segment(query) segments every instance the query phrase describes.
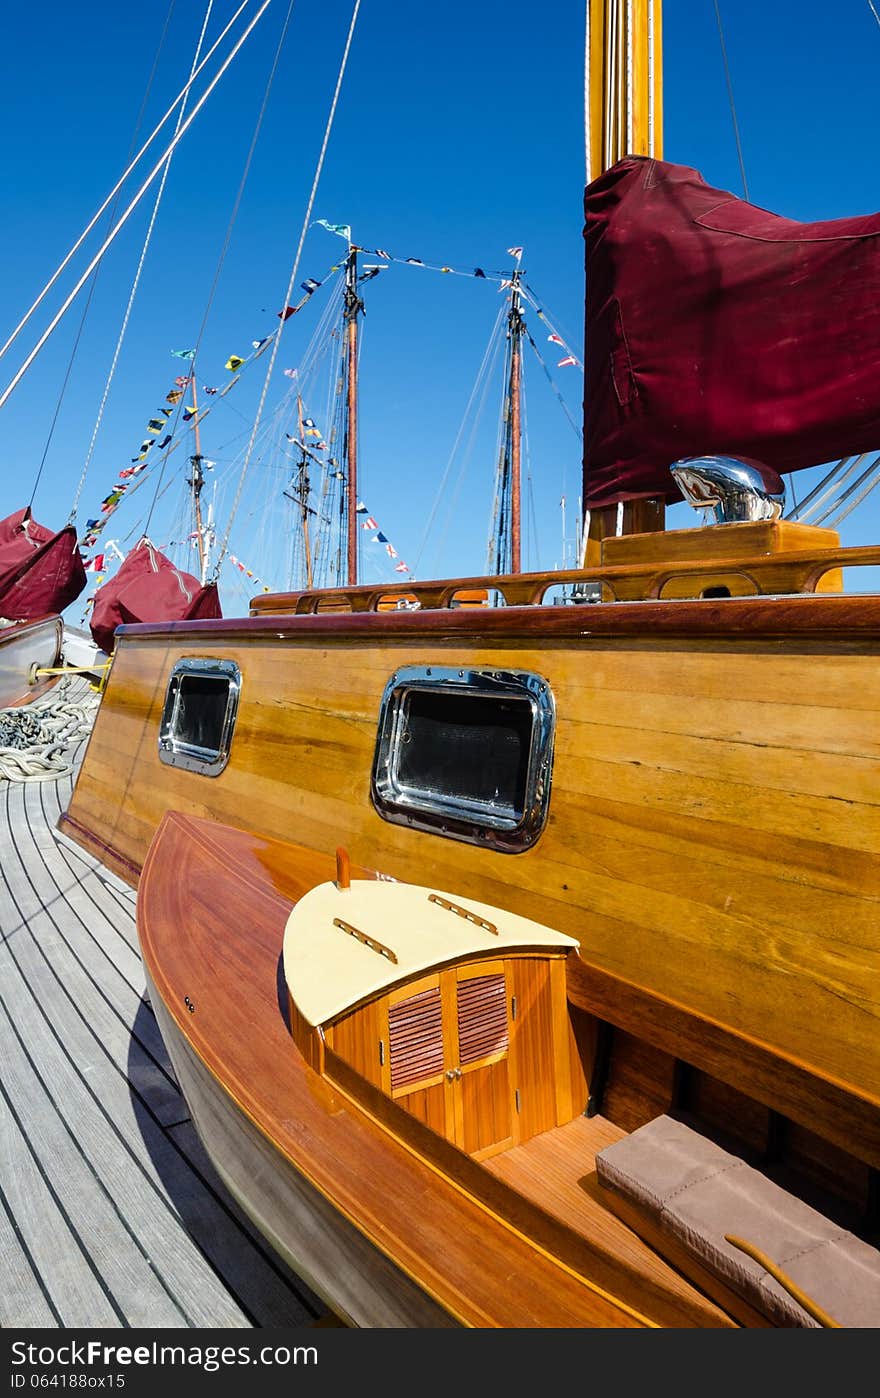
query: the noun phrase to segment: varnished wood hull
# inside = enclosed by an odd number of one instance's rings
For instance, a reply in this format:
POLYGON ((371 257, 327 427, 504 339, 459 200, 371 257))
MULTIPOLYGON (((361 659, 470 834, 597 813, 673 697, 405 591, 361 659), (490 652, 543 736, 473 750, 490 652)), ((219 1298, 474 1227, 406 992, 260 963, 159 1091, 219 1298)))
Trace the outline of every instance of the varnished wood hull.
POLYGON ((344 1323, 361 1327, 444 1327, 456 1323, 349 1222, 265 1136, 226 1088, 207 1069, 166 1008, 148 974, 152 1004, 179 1083, 201 1140, 225 1185, 275 1250, 322 1296, 344 1323))

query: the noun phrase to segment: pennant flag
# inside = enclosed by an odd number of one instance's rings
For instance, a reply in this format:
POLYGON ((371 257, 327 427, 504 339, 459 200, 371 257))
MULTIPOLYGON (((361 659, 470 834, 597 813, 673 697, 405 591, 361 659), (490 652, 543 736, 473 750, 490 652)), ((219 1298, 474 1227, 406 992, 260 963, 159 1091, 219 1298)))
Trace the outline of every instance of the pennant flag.
POLYGON ((287 305, 282 312, 277 313, 279 317, 282 321, 285 321, 297 311, 301 307, 298 305, 293 306, 287 305))
POLYGON ((178 376, 174 379, 177 387, 184 388, 191 382, 192 376, 178 376))
POLYGON ((148 422, 148 429, 157 432, 161 431, 165 424, 164 424, 163 420, 154 418, 148 422))
POLYGON ((411 257, 405 259, 405 262, 411 265, 425 266, 424 262, 420 259, 411 257))
POLYGON ((188 407, 183 410, 182 418, 184 422, 189 422, 196 414, 196 408, 188 407))
POLYGON ((450 267, 446 266, 441 266, 440 271, 443 273, 450 273, 454 270, 450 267))
POLYGON ((184 393, 179 389, 172 389, 166 396, 166 401, 176 405, 181 399, 184 393))
POLYGON ((331 223, 323 219, 319 219, 315 222, 329 231, 350 241, 350 226, 341 224, 331 223))
POLYGON ((373 541, 376 542, 388 543, 387 537, 383 533, 379 532, 374 536, 373 541))
POLYGON ((283 374, 288 377, 292 379, 297 377, 297 369, 287 368, 283 370, 283 374))
POLYGON ((206 386, 203 385, 203 393, 209 396, 212 396, 218 393, 218 387, 206 386))
POLYGON ((393 259, 391 254, 384 250, 378 248, 373 250, 374 254, 380 257, 389 261, 392 261, 393 259))
POLYGON ((398 556, 395 550, 390 542, 386 542, 386 545, 385 545, 388 556, 394 558, 398 556))
POLYGON ((269 340, 270 336, 266 336, 259 340, 252 340, 252 346, 254 349, 258 349, 269 340))
POLYGON ((314 428, 315 424, 314 420, 309 417, 303 419, 303 426, 306 428, 314 428))
POLYGON ((157 448, 162 451, 172 440, 172 435, 168 433, 159 443, 158 441, 157 448))
POLYGON ((485 273, 482 268, 478 267, 474 269, 473 276, 479 278, 485 278, 485 273))
POLYGON ((302 289, 303 289, 309 294, 311 294, 321 286, 322 283, 312 278, 308 278, 300 284, 302 289))
POLYGON ((235 355, 231 355, 226 362, 224 367, 228 370, 233 372, 239 368, 244 363, 244 359, 235 355))
POLYGON ((507 249, 508 254, 517 259, 521 258, 523 251, 523 246, 515 246, 507 249))
POLYGON ((374 530, 378 529, 378 524, 372 516, 370 516, 362 523, 361 528, 365 530, 374 530))
POLYGON ((564 346, 564 340, 558 335, 554 333, 548 334, 548 342, 555 343, 564 346))
POLYGON ((356 502, 356 513, 368 513, 367 506, 361 501, 356 502))
POLYGON ((558 361, 558 367, 573 365, 576 365, 578 361, 574 355, 569 355, 558 361))
POLYGON ((359 283, 376 277, 383 268, 377 266, 373 266, 365 269, 358 279, 359 283))
POLYGON ((147 452, 152 445, 155 440, 155 436, 147 439, 141 444, 140 448, 140 452, 143 453, 147 452))
POLYGON ((410 571, 409 567, 405 562, 401 561, 401 562, 395 565, 394 571, 402 573, 409 573, 410 571))
POLYGON ((171 354, 176 357, 183 359, 191 360, 194 359, 195 353, 195 349, 188 349, 186 350, 172 350, 171 354))
POLYGON ((99 554, 84 564, 84 568, 85 572, 92 571, 98 572, 104 568, 104 554, 99 554))

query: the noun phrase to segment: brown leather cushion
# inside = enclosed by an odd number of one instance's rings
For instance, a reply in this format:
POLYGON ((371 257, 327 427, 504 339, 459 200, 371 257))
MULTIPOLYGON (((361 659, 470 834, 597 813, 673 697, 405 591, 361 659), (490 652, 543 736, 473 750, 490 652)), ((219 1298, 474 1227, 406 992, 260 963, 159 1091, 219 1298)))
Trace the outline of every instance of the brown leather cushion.
POLYGON ((663 1115, 596 1154, 598 1180, 654 1227, 656 1236, 669 1235, 679 1256, 691 1257, 700 1268, 723 1282, 776 1325, 816 1327, 820 1324, 757 1262, 725 1240, 725 1233, 744 1238, 765 1254, 819 1307, 843 1327, 880 1327, 880 1253, 770 1181, 758 1171, 680 1122, 663 1115))

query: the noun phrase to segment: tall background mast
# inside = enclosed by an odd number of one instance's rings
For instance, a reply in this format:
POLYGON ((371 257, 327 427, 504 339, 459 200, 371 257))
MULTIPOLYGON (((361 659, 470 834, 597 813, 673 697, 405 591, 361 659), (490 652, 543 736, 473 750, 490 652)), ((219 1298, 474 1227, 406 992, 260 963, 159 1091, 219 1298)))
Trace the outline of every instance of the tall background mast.
POLYGON ((348 583, 352 587, 358 582, 357 473, 357 387, 358 337, 357 318, 364 305, 357 292, 357 248, 350 243, 347 262, 344 301, 344 313, 346 348, 346 394, 347 412, 345 446, 346 476, 347 561, 348 583))

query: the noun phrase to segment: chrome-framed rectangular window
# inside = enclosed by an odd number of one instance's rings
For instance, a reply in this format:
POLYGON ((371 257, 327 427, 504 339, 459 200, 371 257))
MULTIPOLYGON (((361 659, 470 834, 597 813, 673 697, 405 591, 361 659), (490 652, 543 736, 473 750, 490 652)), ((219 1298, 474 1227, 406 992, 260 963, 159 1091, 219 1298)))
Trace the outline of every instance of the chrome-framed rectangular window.
POLYGON ((382 698, 370 790, 374 806, 386 820, 511 853, 523 852, 537 840, 545 823, 549 802, 556 709, 550 686, 543 677, 529 672, 465 670, 442 666, 403 667, 390 678, 382 698))
POLYGON ((240 669, 234 661, 188 657, 175 663, 170 674, 158 739, 159 757, 164 763, 209 776, 217 776, 228 762, 241 685, 240 669))

